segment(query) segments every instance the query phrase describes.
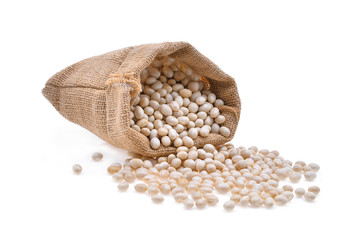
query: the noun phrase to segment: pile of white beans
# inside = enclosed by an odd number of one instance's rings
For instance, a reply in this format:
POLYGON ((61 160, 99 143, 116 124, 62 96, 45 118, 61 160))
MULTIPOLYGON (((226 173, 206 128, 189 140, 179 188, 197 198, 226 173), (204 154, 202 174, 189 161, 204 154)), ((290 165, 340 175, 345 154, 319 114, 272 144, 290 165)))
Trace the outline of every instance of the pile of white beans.
POLYGON ((292 185, 286 184, 280 187, 280 182, 288 179, 295 184, 303 178, 308 181, 313 181, 317 176, 316 172, 321 168, 315 163, 307 164, 301 160, 294 163, 280 156, 278 150, 270 151, 266 149, 259 150, 254 146, 249 148, 241 147, 236 148, 229 143, 218 147, 208 144, 201 148, 182 146, 177 148, 177 153, 165 157, 151 158, 138 156, 126 159, 124 164, 115 163, 109 167, 108 171, 116 182, 119 182, 118 187, 119 191, 126 191, 129 187, 129 183, 138 182, 134 186, 135 191, 148 194, 154 203, 161 203, 164 199, 164 195, 172 195, 176 202, 183 204, 187 210, 195 206, 200 209, 217 205, 219 201, 218 194, 225 194, 231 198, 222 205, 228 212, 237 206, 246 206, 271 208, 275 205, 285 205, 294 198, 294 193, 299 198, 303 198, 308 201, 314 201, 320 191, 320 187, 314 186, 309 187, 307 191, 303 188, 296 188, 294 192, 292 185))
POLYGON ((187 65, 169 56, 155 58, 151 65, 142 71, 140 76, 142 88, 142 92, 136 99, 131 109, 131 117, 130 126, 137 131, 148 137, 150 141, 151 148, 156 150, 162 145, 166 147, 171 146, 179 147, 182 146, 190 147, 194 146, 194 140, 198 137, 206 137, 211 133, 221 134, 226 137, 230 136, 230 130, 221 124, 225 122, 225 117, 221 115, 219 109, 224 103, 221 99, 217 99, 216 95, 209 90, 205 89, 204 82, 199 80, 199 75, 187 65))

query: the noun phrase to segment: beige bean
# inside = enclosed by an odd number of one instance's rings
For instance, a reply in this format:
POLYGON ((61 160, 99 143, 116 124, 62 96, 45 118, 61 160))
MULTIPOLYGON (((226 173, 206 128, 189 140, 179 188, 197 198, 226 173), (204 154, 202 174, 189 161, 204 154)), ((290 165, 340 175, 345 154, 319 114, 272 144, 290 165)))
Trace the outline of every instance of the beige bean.
POLYGON ((167 136, 163 136, 161 139, 161 144, 166 147, 170 146, 172 142, 171 143, 171 139, 167 136))
POLYGON ((160 140, 157 138, 155 137, 150 140, 150 144, 151 148, 155 149, 155 150, 159 148, 160 146, 160 140))
POLYGON ((77 164, 76 163, 73 167, 73 169, 74 173, 79 174, 82 172, 82 168, 81 165, 77 164))
POLYGON ((172 110, 169 105, 165 104, 162 104, 160 107, 160 112, 165 116, 171 116, 172 114, 172 110))
POLYGON ((311 192, 317 195, 320 191, 320 188, 317 186, 311 186, 308 188, 308 192, 311 192))
POLYGON ((208 136, 210 132, 209 128, 208 128, 204 126, 202 127, 201 128, 199 133, 201 135, 199 136, 206 137, 208 136))
POLYGON ((223 115, 219 115, 215 118, 215 121, 217 124, 221 124, 225 122, 225 117, 223 115))
POLYGON ((194 204, 193 200, 189 199, 185 199, 183 202, 185 208, 187 209, 191 209, 194 205, 194 204))
POLYGON ((305 193, 305 189, 303 188, 296 188, 295 191, 295 195, 299 196, 297 197, 302 197, 305 193))
POLYGON ((151 199, 154 203, 159 204, 163 202, 164 201, 164 197, 161 195, 153 195, 151 198, 151 199))
POLYGON ((135 191, 140 192, 138 193, 143 193, 147 191, 147 187, 148 188, 146 184, 142 183, 139 183, 134 186, 135 191))
POLYGON ((200 209, 201 209, 205 208, 207 203, 206 203, 205 199, 197 199, 195 202, 196 207, 200 209))
POLYGON ((306 192, 304 195, 305 200, 310 201, 314 201, 316 198, 316 194, 312 192, 306 192))
POLYGON ((125 191, 129 188, 129 184, 126 182, 122 182, 118 184, 118 187, 119 191, 125 192, 123 191, 125 191))
POLYGON ((224 127, 220 127, 220 131, 219 129, 221 135, 223 135, 225 137, 229 137, 231 133, 230 134, 230 130, 226 127, 222 126, 224 127))
POLYGON ((134 158, 130 160, 129 165, 134 169, 135 169, 139 168, 143 166, 143 161, 141 159, 137 158, 134 158))

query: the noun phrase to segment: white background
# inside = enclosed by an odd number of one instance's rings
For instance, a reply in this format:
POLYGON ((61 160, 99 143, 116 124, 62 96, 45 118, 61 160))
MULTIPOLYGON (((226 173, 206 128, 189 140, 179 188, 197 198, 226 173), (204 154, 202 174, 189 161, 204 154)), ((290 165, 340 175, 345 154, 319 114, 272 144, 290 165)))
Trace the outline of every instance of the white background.
MULTIPOLYGON (((1 130, 0 179, 0 239, 238 239, 329 239, 359 239, 358 225, 359 207, 359 141, 360 19, 360 1, 303 0, 299 1, 113 1, 34 1, 0 1, 1 130), (272 210, 237 207, 232 213, 225 212, 220 204, 214 208, 187 211, 168 197, 162 205, 152 204, 149 197, 134 193, 132 188, 126 193, 120 193, 106 170, 108 164, 124 160, 127 152, 113 148, 92 134, 61 117, 40 93, 48 78, 65 67, 82 59, 124 47, 146 43, 181 40, 189 42, 236 79, 242 102, 241 120, 233 144, 247 146, 256 145, 260 148, 277 149, 287 159, 294 161, 316 162, 322 166, 315 184, 321 187, 319 198, 312 204, 296 198, 285 207, 276 207, 272 210), (94 151, 102 151, 105 156, 102 162, 94 162, 89 158, 94 151), (83 165, 83 175, 73 175, 71 167, 76 163, 83 165)), ((304 182, 298 185, 308 186, 313 183, 304 182)))

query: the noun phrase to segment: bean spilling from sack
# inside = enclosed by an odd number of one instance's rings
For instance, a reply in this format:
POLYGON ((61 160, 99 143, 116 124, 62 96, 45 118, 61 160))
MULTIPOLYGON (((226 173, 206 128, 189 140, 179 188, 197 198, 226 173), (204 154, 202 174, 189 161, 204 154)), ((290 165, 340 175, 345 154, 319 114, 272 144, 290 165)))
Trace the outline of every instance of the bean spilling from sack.
MULTIPOLYGON (((200 209, 219 204, 219 194, 226 195, 230 198, 223 205, 224 209, 230 211, 237 206, 265 207, 270 208, 275 205, 284 205, 293 200, 295 195, 308 201, 314 201, 321 190, 318 186, 311 186, 306 190, 300 187, 295 189, 290 184, 281 184, 287 180, 293 183, 297 183, 304 179, 308 181, 314 181, 320 168, 316 163, 307 164, 302 161, 293 162, 286 160, 275 150, 259 149, 254 146, 247 148, 242 146, 236 147, 230 143, 217 146, 206 144, 201 148, 197 148, 194 144, 195 139, 207 136, 211 133, 221 134, 226 137, 230 135, 230 130, 222 125, 226 120, 219 108, 225 103, 206 87, 206 81, 187 65, 169 56, 156 57, 152 64, 141 72, 141 80, 142 92, 136 99, 131 109, 131 116, 130 127, 148 137, 151 148, 156 150, 162 145, 166 147, 171 146, 176 147, 176 153, 158 157, 147 157, 136 154, 125 160, 124 164, 114 163, 107 170, 118 184, 118 189, 123 192, 129 188, 129 184, 134 184, 134 190, 140 193, 147 194, 153 202, 158 204, 164 201, 164 195, 171 195, 177 203, 181 203, 188 210, 195 206, 200 209)), ((93 158, 99 160, 98 152, 93 158)), ((79 174, 78 167, 73 170, 79 174)))
POLYGON ((250 206, 272 208, 275 204, 284 205, 291 201, 295 195, 308 201, 314 201, 321 188, 312 185, 307 191, 301 187, 294 189, 290 184, 280 184, 288 179, 293 183, 298 183, 303 179, 307 181, 314 181, 320 168, 316 163, 307 164, 302 161, 292 162, 281 157, 278 151, 270 151, 266 149, 259 150, 254 146, 249 148, 241 147, 235 148, 233 144, 229 143, 224 145, 216 147, 208 143, 202 148, 181 146, 177 149, 177 153, 166 157, 150 158, 138 156, 126 159, 124 164, 115 163, 109 166, 108 170, 115 182, 119 182, 118 187, 119 191, 125 191, 129 188, 129 184, 134 183, 134 190, 140 193, 147 193, 155 203, 161 203, 164 199, 164 195, 171 195, 179 203, 183 203, 184 207, 188 209, 194 206, 201 209, 207 206, 216 206, 219 201, 218 194, 228 194, 230 199, 223 204, 225 210, 231 210, 237 205, 244 207, 250 206))

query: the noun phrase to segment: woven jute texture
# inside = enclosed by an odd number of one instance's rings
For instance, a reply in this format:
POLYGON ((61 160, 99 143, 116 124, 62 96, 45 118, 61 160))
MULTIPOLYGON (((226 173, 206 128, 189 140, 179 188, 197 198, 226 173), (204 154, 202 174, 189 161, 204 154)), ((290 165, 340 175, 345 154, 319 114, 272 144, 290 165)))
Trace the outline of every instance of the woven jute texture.
POLYGON ((224 101, 225 106, 219 108, 222 114, 227 118, 223 126, 230 128, 231 134, 228 138, 211 132, 207 138, 199 137, 194 141, 197 147, 201 147, 207 143, 218 145, 228 142, 233 138, 239 121, 241 105, 235 81, 211 61, 187 42, 167 42, 155 44, 148 44, 125 48, 86 59, 76 63, 59 72, 49 79, 42 91, 43 94, 57 110, 67 119, 87 129, 109 143, 119 148, 125 149, 131 152, 153 157, 166 155, 177 152, 175 147, 166 147, 162 146, 157 150, 150 149, 148 138, 130 127, 130 109, 137 95, 141 92, 140 77, 141 71, 151 64, 155 57, 169 55, 188 65, 200 75, 206 78, 210 84, 210 89, 216 96, 224 101))

